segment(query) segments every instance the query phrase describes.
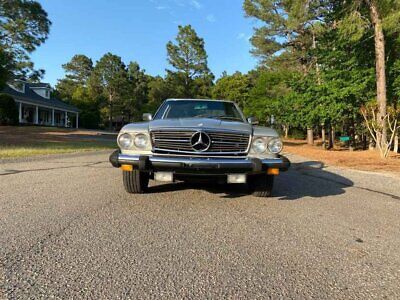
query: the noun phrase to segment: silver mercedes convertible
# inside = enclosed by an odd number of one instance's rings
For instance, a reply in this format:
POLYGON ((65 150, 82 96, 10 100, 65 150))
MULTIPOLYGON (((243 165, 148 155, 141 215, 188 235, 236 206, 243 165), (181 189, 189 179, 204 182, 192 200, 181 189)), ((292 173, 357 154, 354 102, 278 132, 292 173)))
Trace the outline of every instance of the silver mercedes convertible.
POLYGON ((277 132, 270 128, 257 126, 258 122, 252 117, 246 119, 237 105, 230 101, 194 99, 168 99, 160 107, 154 116, 147 114, 143 115, 144 122, 128 124, 122 128, 118 136, 117 141, 120 149, 111 154, 110 161, 113 166, 122 169, 124 187, 128 193, 146 193, 150 179, 165 182, 184 181, 199 178, 213 179, 223 183, 242 184, 250 192, 259 197, 266 197, 271 196, 273 187, 274 177, 282 171, 288 170, 290 163, 288 159, 280 154, 283 144, 277 132))

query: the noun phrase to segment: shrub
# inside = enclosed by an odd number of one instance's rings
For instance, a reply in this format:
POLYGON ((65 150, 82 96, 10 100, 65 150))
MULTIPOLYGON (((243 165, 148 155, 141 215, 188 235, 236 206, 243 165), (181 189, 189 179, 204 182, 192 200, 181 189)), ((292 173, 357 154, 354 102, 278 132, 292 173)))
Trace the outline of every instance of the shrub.
POLYGON ((306 137, 306 132, 305 134, 304 130, 297 128, 291 128, 289 133, 289 137, 293 139, 305 139, 306 137))
POLYGON ((4 94, 0 94, 0 125, 16 125, 18 124, 19 114, 16 104, 14 100, 11 96, 4 94))

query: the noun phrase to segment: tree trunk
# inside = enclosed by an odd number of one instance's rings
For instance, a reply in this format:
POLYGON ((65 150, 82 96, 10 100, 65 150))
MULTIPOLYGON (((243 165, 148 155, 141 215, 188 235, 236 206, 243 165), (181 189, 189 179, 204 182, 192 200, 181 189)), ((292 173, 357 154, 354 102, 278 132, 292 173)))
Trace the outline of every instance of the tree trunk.
POLYGON ((387 144, 387 125, 385 119, 387 112, 387 101, 386 84, 385 61, 385 39, 382 26, 382 21, 377 7, 376 0, 370 0, 370 11, 371 19, 374 29, 375 54, 376 66, 376 76, 377 98, 377 102, 379 107, 378 120, 379 124, 381 128, 380 133, 380 144, 384 149, 387 144))
MULTIPOLYGON (((317 57, 314 58, 315 62, 315 67, 317 82, 318 85, 321 85, 321 81, 320 70, 318 63, 318 61, 317 57)), ((316 38, 314 30, 312 30, 312 49, 316 49, 317 48, 316 43, 316 38)))
POLYGON ((393 152, 396 153, 400 152, 399 151, 399 134, 397 131, 394 141, 394 148, 393 152))
POLYGON ((185 97, 190 98, 191 98, 190 87, 190 79, 191 81, 190 75, 190 71, 188 68, 185 72, 185 83, 184 87, 185 91, 184 90, 185 96, 185 97))
POLYGON ((111 132, 112 128, 113 114, 113 102, 112 95, 109 95, 109 129, 111 132))
POLYGON ((290 125, 283 125, 284 135, 285 139, 287 139, 288 138, 289 126, 290 125))
POLYGON ((375 146, 373 138, 370 137, 369 140, 369 144, 368 149, 372 151, 372 150, 376 150, 376 146, 375 146))
POLYGON ((362 148, 363 150, 367 150, 367 138, 366 134, 362 134, 362 148))
POLYGON ((355 132, 355 125, 353 120, 351 120, 351 124, 349 130, 350 135, 349 147, 349 151, 354 151, 356 147, 355 132))
POLYGON ((328 127, 328 135, 327 148, 328 150, 332 148, 332 135, 331 137, 332 133, 331 131, 328 127))
POLYGON ((313 129, 311 128, 307 128, 307 144, 312 145, 314 144, 314 142, 313 129))
POLYGON ((326 146, 326 134, 325 127, 326 126, 322 125, 321 133, 322 137, 322 147, 325 151, 327 147, 326 146))
POLYGON ((329 141, 328 149, 332 149, 334 147, 335 137, 335 131, 334 126, 331 126, 330 130, 329 131, 329 139, 328 143, 329 141))

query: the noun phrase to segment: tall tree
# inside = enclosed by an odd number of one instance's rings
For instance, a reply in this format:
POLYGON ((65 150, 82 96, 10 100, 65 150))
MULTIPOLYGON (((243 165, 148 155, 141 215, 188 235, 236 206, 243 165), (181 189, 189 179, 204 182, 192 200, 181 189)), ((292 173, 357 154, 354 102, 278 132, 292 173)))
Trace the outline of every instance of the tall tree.
POLYGON ((185 97, 193 97, 192 86, 194 79, 206 76, 210 73, 207 64, 207 54, 204 45, 204 40, 198 36, 194 29, 190 25, 178 27, 178 34, 176 38, 176 43, 170 42, 167 43, 167 47, 168 61, 174 69, 175 71, 167 70, 171 75, 176 77, 177 82, 181 82, 183 89, 183 93, 185 97))
POLYGON ((385 47, 385 43, 388 36, 393 35, 399 32, 399 28, 398 24, 400 20, 400 1, 396 0, 361 0, 349 1, 342 0, 334 2, 334 9, 337 18, 340 22, 339 25, 343 33, 348 35, 355 41, 360 42, 360 39, 364 37, 364 33, 368 31, 372 27, 375 49, 376 93, 377 101, 379 109, 378 116, 378 121, 380 128, 378 139, 378 143, 381 143, 381 148, 385 148, 388 143, 386 118, 387 114, 387 95, 386 64, 387 56, 385 47))
POLYGON ((5 52, 0 49, 0 90, 2 90, 5 86, 6 82, 10 76, 9 75, 8 59, 5 53, 5 52))
POLYGON ((150 78, 148 85, 148 101, 146 105, 146 108, 148 112, 150 112, 154 113, 163 101, 169 98, 174 96, 174 92, 172 87, 167 80, 164 79, 160 76, 155 76, 157 77, 150 78))
POLYGON ((127 68, 128 83, 127 92, 124 101, 123 107, 123 111, 127 116, 127 121, 130 122, 133 116, 137 121, 140 117, 143 107, 147 103, 148 90, 148 83, 149 77, 145 74, 145 70, 141 69, 137 62, 130 62, 127 68))
POLYGON ((71 80, 82 85, 86 85, 89 78, 93 70, 93 64, 92 59, 86 56, 81 54, 77 54, 72 57, 71 61, 67 63, 62 65, 63 68, 67 74, 66 73, 66 78, 71 80))
POLYGON ((42 70, 34 70, 34 66, 29 57, 30 54, 47 39, 51 23, 46 12, 42 7, 38 1, 28 0, 2 0, 0 3, 0 49, 8 59, 9 76, 13 78, 19 78, 36 80, 45 72, 42 70))
MULTIPOLYGON (((243 5, 246 16, 255 18, 262 21, 264 25, 256 29, 251 41, 254 47, 252 53, 260 58, 263 63, 268 64, 271 60, 275 60, 275 56, 283 54, 291 66, 300 66, 304 76, 309 72, 311 68, 315 68, 317 84, 320 84, 319 65, 316 58, 310 50, 317 48, 317 34, 322 22, 324 13, 328 8, 327 4, 329 0, 245 0, 243 5)), ((312 127, 308 128, 309 143, 313 144, 313 132, 312 127)))
POLYGON ((300 115, 298 114, 298 110, 295 104, 298 97, 293 99, 288 96, 291 95, 291 89, 289 86, 289 81, 294 74, 283 68, 281 70, 261 69, 256 72, 253 72, 254 80, 248 96, 250 100, 246 105, 244 110, 246 114, 255 116, 264 124, 269 124, 273 118, 275 124, 282 126, 286 136, 290 127, 297 127, 299 124, 300 115))
POLYGON ((59 80, 56 86, 57 90, 63 99, 71 99, 76 89, 80 87, 87 87, 89 79, 93 71, 93 63, 91 59, 84 55, 78 54, 73 56, 71 60, 67 63, 63 64, 62 67, 66 73, 65 78, 59 80))
POLYGON ((103 96, 105 100, 108 117, 109 128, 111 131, 113 122, 114 110, 116 107, 121 108, 123 97, 126 95, 128 83, 127 71, 125 66, 120 57, 110 53, 107 53, 97 62, 90 79, 89 84, 92 95, 98 94, 103 96))
POLYGON ((217 98, 221 99, 232 100, 239 104, 241 108, 245 107, 248 103, 249 97, 249 92, 251 85, 251 83, 248 76, 243 74, 239 72, 236 72, 232 75, 226 75, 217 80, 216 84, 213 88, 212 93, 213 98, 217 98))
POLYGON ((285 53, 291 53, 291 58, 286 54, 285 60, 292 60, 293 62, 301 65, 305 74, 310 64, 316 65, 314 59, 310 58, 308 50, 315 47, 315 41, 319 23, 321 23, 323 14, 327 9, 327 0, 245 0, 243 5, 246 16, 255 18, 262 21, 263 25, 255 29, 255 31, 251 41, 254 47, 252 53, 256 56, 260 57, 261 61, 268 64, 272 57, 275 61, 274 55, 285 53))
POLYGON ((73 56, 70 61, 62 65, 63 68, 66 74, 64 78, 57 81, 56 88, 57 96, 67 102, 77 106, 80 110, 80 126, 87 128, 97 128, 100 122, 99 101, 98 97, 91 97, 89 93, 89 87, 88 85, 89 79, 93 71, 93 63, 91 59, 84 55, 78 54, 73 56))

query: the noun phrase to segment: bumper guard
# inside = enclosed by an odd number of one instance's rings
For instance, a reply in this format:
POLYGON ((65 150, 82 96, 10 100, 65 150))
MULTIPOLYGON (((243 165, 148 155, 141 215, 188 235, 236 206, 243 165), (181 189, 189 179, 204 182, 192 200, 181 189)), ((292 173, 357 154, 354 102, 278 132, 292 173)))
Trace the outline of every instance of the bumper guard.
POLYGON ((171 156, 162 156, 152 155, 148 156, 140 155, 127 155, 121 154, 119 150, 117 150, 111 154, 109 160, 114 167, 119 167, 123 164, 132 165, 142 171, 156 171, 167 170, 177 172, 190 173, 191 171, 215 174, 213 173, 237 172, 256 173, 264 171, 270 168, 277 168, 283 171, 287 171, 290 166, 290 162, 286 157, 282 156, 275 158, 268 158, 264 159, 243 157, 241 158, 195 157, 171 156))

